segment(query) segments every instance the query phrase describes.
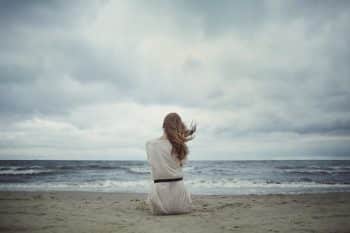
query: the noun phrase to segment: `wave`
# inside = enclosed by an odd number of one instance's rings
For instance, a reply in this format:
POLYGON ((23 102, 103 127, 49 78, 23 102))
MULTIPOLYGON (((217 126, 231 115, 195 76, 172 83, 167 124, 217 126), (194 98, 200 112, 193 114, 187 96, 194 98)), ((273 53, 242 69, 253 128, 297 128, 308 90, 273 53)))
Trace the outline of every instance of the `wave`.
POLYGON ((148 168, 142 167, 127 167, 127 172, 134 174, 139 174, 141 175, 146 174, 150 174, 150 170, 148 168))
MULTIPOLYGON (((217 193, 238 194, 253 194, 276 193, 301 193, 316 192, 339 191, 350 191, 350 184, 321 184, 313 182, 299 182, 279 183, 257 182, 238 180, 210 180, 196 179, 194 180, 185 180, 184 182, 187 189, 192 192, 199 194, 213 194, 217 193)), ((149 192, 153 181, 146 179, 141 180, 127 181, 105 180, 86 182, 62 182, 40 183, 16 183, 0 184, 0 190, 7 191, 86 191, 109 192, 140 192, 142 193, 149 192)))
POLYGON ((332 170, 314 169, 301 169, 303 170, 295 169, 288 169, 284 171, 291 174, 306 175, 330 175, 335 174, 344 175, 348 175, 350 174, 350 170, 339 169, 337 170, 332 170))
POLYGON ((123 167, 121 166, 113 166, 105 165, 91 164, 89 165, 61 165, 55 166, 55 169, 62 170, 97 170, 101 170, 118 169, 123 169, 123 167))
POLYGON ((301 175, 327 175, 332 173, 334 172, 322 170, 295 170, 291 169, 291 170, 286 171, 287 173, 301 175))
POLYGON ((287 166, 276 166, 277 169, 285 171, 301 171, 316 172, 318 171, 323 172, 327 172, 331 173, 332 172, 337 172, 337 171, 341 172, 345 172, 349 171, 350 173, 350 166, 339 166, 341 165, 335 166, 337 165, 331 166, 326 166, 314 165, 296 166, 291 166, 285 165, 287 166))
POLYGON ((124 171, 130 174, 143 175, 150 174, 150 168, 143 166, 136 166, 132 167, 128 166, 113 166, 93 165, 81 166, 67 165, 62 166, 58 166, 50 167, 45 168, 40 166, 32 166, 22 167, 18 166, 0 167, 0 176, 9 175, 15 176, 16 175, 33 175, 55 173, 66 173, 70 171, 99 170, 107 170, 124 171))
POLYGON ((50 190, 55 191, 99 191, 103 192, 114 191, 128 191, 135 192, 140 191, 144 192, 150 185, 151 181, 148 180, 130 181, 103 180, 105 181, 83 182, 79 183, 73 182, 63 182, 41 183, 30 183, 22 184, 16 183, 4 184, 0 184, 0 190, 4 190, 9 191, 11 190, 16 191, 46 191, 50 190))
POLYGON ((0 176, 8 176, 25 175, 40 175, 52 173, 54 172, 53 170, 45 169, 46 170, 38 169, 16 169, 12 170, 0 170, 0 176))
POLYGON ((146 174, 150 173, 149 168, 148 168, 144 166, 138 166, 110 165, 103 165, 95 164, 91 164, 89 165, 76 165, 78 166, 70 165, 56 166, 55 169, 60 170, 122 170, 130 173, 137 174, 146 174))
POLYGON ((185 181, 186 184, 192 186, 196 187, 209 188, 320 188, 339 187, 343 187, 350 188, 350 184, 344 183, 320 183, 312 181, 296 182, 283 182, 263 181, 257 182, 253 181, 235 180, 227 180, 223 179, 219 180, 209 180, 197 179, 195 180, 191 180, 185 181))
POLYGON ((307 166, 294 166, 290 165, 292 166, 287 165, 284 165, 280 166, 276 166, 275 168, 283 170, 288 169, 300 169, 307 168, 307 166))

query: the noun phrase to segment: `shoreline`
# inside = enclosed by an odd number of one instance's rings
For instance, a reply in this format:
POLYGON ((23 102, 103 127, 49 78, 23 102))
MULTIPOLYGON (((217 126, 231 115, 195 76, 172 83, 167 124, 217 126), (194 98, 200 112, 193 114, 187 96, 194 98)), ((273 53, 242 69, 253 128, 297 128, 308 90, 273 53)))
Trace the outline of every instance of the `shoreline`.
MULTIPOLYGON (((323 192, 309 192, 301 193, 303 192, 297 193, 262 193, 264 194, 259 193, 253 194, 254 193, 248 194, 195 194, 191 193, 191 196, 206 197, 210 196, 217 197, 234 197, 257 196, 275 196, 273 195, 280 196, 288 196, 309 195, 313 195, 336 194, 349 194, 350 196, 350 191, 325 191, 323 192)), ((146 195, 149 193, 145 192, 140 192, 106 191, 97 191, 91 190, 93 191, 73 190, 0 190, 0 195, 3 193, 80 193, 103 194, 110 194, 125 195, 129 194, 134 195, 146 195)))
MULTIPOLYGON (((190 192, 192 197, 246 197, 253 196, 257 197, 270 196, 303 196, 316 195, 339 194, 348 194, 350 197, 350 191, 325 191, 321 192, 309 192, 301 193, 303 192, 297 193, 261 193, 239 194, 194 194, 190 192)), ((126 195, 146 196, 149 194, 146 192, 134 192, 112 191, 96 191, 68 190, 0 190, 0 197, 4 193, 32 193, 32 194, 39 193, 69 193, 94 194, 101 194, 101 195, 105 194, 126 195)))
POLYGON ((191 194, 193 202, 193 210, 190 214, 155 216, 151 214, 145 201, 147 193, 76 191, 0 191, 0 232, 93 232, 185 232, 189 233, 200 232, 206 233, 223 232, 350 232, 350 196, 348 192, 293 194, 283 194, 213 195, 207 195, 191 194))

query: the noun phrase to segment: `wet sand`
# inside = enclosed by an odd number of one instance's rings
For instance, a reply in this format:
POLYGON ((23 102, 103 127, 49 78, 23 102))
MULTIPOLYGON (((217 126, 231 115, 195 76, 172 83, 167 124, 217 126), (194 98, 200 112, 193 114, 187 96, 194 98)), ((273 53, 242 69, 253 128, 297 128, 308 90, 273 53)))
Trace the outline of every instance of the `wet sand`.
POLYGON ((186 233, 247 232, 350 232, 350 193, 307 194, 299 195, 266 195, 226 196, 214 195, 208 196, 192 195, 194 211, 190 214, 162 216, 153 216, 145 202, 146 194, 83 192, 0 192, 0 232, 96 232, 100 233, 109 232, 157 232, 168 233, 182 232, 186 233))

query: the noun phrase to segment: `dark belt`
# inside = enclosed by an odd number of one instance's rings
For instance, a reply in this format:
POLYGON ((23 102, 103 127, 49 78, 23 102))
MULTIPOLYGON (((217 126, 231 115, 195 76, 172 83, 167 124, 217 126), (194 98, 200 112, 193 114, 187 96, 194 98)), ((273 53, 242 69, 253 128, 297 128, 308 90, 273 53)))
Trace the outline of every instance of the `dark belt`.
POLYGON ((154 183, 163 182, 168 182, 179 181, 183 179, 181 176, 180 178, 176 178, 166 179, 158 179, 154 180, 154 183))

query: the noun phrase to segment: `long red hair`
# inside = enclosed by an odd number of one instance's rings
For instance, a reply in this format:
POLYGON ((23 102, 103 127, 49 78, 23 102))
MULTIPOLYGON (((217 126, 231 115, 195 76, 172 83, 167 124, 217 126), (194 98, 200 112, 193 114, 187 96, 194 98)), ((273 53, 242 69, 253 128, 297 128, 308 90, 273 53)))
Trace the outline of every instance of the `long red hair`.
POLYGON ((184 123, 178 113, 172 112, 173 113, 168 113, 165 117, 163 123, 163 128, 166 135, 168 139, 172 145, 172 149, 171 153, 175 155, 178 159, 180 161, 180 165, 182 166, 182 162, 187 156, 189 152, 188 145, 187 147, 186 142, 191 140, 194 138, 194 134, 196 131, 196 124, 192 125, 192 123, 190 129, 188 129, 184 123))

